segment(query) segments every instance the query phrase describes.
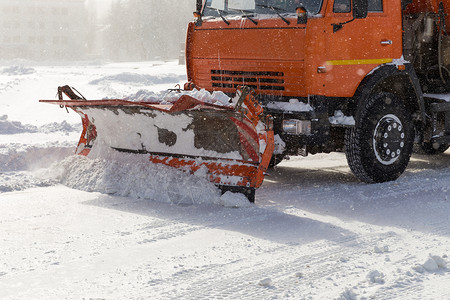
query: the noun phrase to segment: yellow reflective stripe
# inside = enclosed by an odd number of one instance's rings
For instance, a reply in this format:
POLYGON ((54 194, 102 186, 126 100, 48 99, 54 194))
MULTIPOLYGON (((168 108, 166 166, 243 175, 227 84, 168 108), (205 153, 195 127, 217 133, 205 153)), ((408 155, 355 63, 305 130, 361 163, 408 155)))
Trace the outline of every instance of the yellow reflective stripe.
POLYGON ((337 65, 358 65, 377 64, 392 63, 393 59, 362 59, 358 60, 334 60, 328 61, 327 60, 326 65, 332 65, 336 66, 337 65))

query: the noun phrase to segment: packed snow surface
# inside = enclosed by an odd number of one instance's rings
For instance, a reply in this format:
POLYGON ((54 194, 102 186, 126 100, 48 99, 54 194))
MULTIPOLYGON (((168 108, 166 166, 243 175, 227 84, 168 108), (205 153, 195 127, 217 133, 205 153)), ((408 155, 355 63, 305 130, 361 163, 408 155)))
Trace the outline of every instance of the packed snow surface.
POLYGON ((79 116, 56 105, 40 104, 37 99, 55 99, 57 85, 71 84, 89 99, 120 98, 155 94, 184 82, 185 69, 173 62, 28 66, 23 62, 20 68, 13 62, 0 67, 0 299, 450 299, 449 255, 450 251, 450 152, 435 156, 414 154, 406 171, 397 181, 371 185, 360 183, 350 171, 343 153, 290 158, 269 172, 263 185, 256 193, 256 204, 249 204, 241 194, 223 194, 207 180, 204 170, 191 174, 159 165, 151 165, 144 156, 104 151, 90 158, 73 155, 81 129, 79 116))

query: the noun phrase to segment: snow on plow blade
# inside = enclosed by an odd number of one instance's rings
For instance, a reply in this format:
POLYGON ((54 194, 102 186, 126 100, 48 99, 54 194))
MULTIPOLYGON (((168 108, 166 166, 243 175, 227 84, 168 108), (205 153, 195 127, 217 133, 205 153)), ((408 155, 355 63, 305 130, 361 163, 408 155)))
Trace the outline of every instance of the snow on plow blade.
POLYGON ((200 101, 187 95, 183 95, 174 103, 167 105, 145 102, 135 102, 123 100, 86 100, 74 93, 69 86, 58 88, 59 100, 39 100, 42 102, 55 104, 73 109, 82 117, 83 129, 76 153, 87 156, 96 144, 106 145, 118 151, 148 155, 151 162, 163 164, 186 171, 195 172, 203 168, 207 171, 210 180, 222 189, 246 194, 250 201, 254 201, 254 192, 261 184, 273 153, 274 143, 272 120, 270 116, 263 117, 263 110, 249 89, 243 88, 239 91, 240 97, 234 108, 216 105, 200 101), (63 92, 71 99, 63 100, 63 92))

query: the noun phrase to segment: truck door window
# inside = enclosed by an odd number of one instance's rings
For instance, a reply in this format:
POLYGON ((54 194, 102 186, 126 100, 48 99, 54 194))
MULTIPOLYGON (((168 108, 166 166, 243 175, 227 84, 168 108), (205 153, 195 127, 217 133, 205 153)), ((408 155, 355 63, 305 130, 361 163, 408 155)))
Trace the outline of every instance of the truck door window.
POLYGON ((383 12, 383 0, 369 0, 368 3, 368 11, 371 12, 383 12))
POLYGON ((351 0, 335 0, 333 6, 333 12, 336 13, 350 13, 351 11, 351 0))

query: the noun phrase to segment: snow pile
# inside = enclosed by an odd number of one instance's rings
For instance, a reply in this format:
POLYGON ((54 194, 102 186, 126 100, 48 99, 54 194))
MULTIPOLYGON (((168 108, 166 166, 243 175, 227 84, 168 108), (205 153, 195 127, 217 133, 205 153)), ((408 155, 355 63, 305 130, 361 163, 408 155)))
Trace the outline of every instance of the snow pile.
POLYGON ((351 126, 355 125, 355 121, 353 117, 351 116, 345 116, 344 113, 340 110, 336 110, 333 117, 329 117, 329 121, 331 124, 338 125, 351 125, 351 126))
POLYGON ((21 66, 13 66, 5 68, 1 71, 1 75, 2 74, 10 76, 27 75, 31 74, 36 73, 36 70, 32 68, 21 66))
POLYGON ((106 76, 90 81, 89 84, 94 85, 108 84, 115 83, 127 84, 136 85, 145 85, 166 84, 168 83, 175 84, 185 79, 185 75, 167 74, 155 75, 141 74, 125 72, 123 73, 106 76))
POLYGON ((251 204, 245 196, 245 195, 238 193, 234 193, 227 191, 221 196, 219 202, 217 203, 225 207, 249 207, 252 205, 251 204))
POLYGON ((60 161, 74 153, 74 146, 64 142, 57 143, 46 143, 37 146, 12 143, 5 145, 0 143, 0 193, 19 191, 36 187, 44 187, 54 185, 59 182, 47 174, 49 173, 46 168, 56 162, 60 161))
POLYGON ((7 146, 0 144, 0 172, 23 171, 47 167, 56 162, 61 160, 74 153, 74 146, 64 142, 60 143, 49 143, 37 146, 17 144, 11 144, 7 146))
POLYGON ((373 270, 369 272, 366 277, 369 282, 375 284, 384 284, 385 281, 384 280, 385 275, 377 270, 373 270))
POLYGON ((270 109, 280 110, 290 112, 306 112, 313 111, 313 108, 308 104, 301 102, 297 99, 290 99, 289 102, 270 102, 266 105, 270 109))
POLYGON ((340 300, 355 300, 357 299, 357 295, 352 289, 346 288, 344 292, 341 294, 339 298, 336 299, 340 300))
POLYGON ((81 134, 82 127, 81 123, 77 124, 70 124, 66 121, 59 122, 61 123, 55 122, 46 124, 39 127, 38 126, 38 131, 44 133, 67 132, 65 133, 72 132, 80 132, 81 134))
POLYGON ((162 165, 150 163, 147 155, 128 154, 111 151, 104 156, 93 159, 82 156, 72 156, 53 166, 49 173, 57 174, 55 179, 72 188, 90 192, 97 192, 141 199, 148 199, 161 202, 179 204, 216 204, 228 207, 237 207, 248 206, 248 200, 240 194, 225 193, 222 197, 219 189, 206 178, 206 173, 201 170, 192 175, 177 169, 162 165))
POLYGON ((283 154, 286 148, 286 144, 281 138, 279 134, 276 134, 274 137, 274 142, 275 146, 274 150, 274 154, 283 154))
POLYGON ((389 252, 389 246, 385 245, 383 246, 375 246, 374 248, 374 252, 379 254, 387 252, 389 252))
POLYGON ((433 273, 441 269, 445 269, 447 266, 446 261, 441 257, 436 255, 432 255, 430 254, 426 261, 421 265, 418 265, 412 268, 419 273, 423 273, 425 271, 433 273))
POLYGON ((26 172, 13 172, 1 173, 0 171, 0 193, 10 192, 17 191, 21 191, 29 188, 40 187, 45 187, 55 185, 56 181, 49 178, 41 178, 38 176, 34 176, 26 172))
POLYGON ((206 202, 208 197, 216 197, 218 202, 219 197, 218 190, 213 186, 207 183, 205 179, 193 176, 188 176, 184 173, 168 167, 149 163, 144 156, 129 154, 122 154, 110 159, 91 159, 80 156, 75 156, 68 158, 59 164, 61 182, 69 187, 91 192, 93 191, 121 196, 156 200, 162 202, 185 203, 201 203, 206 202), (202 184, 197 183, 202 180, 202 184))
POLYGON ((24 125, 20 122, 16 121, 12 121, 8 120, 8 115, 4 115, 0 116, 0 134, 15 134, 28 132, 29 133, 33 133, 38 131, 37 127, 32 125, 24 125))
POLYGON ((268 287, 272 285, 272 281, 271 278, 266 278, 262 280, 258 283, 261 286, 268 287))
POLYGON ((211 93, 203 89, 200 90, 194 89, 191 91, 163 91, 155 93, 151 91, 145 90, 141 90, 136 93, 124 98, 127 100, 137 102, 155 102, 163 104, 170 104, 176 102, 181 96, 186 95, 190 96, 200 101, 217 105, 224 106, 232 106, 232 104, 229 96, 224 93, 219 91, 215 91, 211 93))
POLYGON ((404 65, 410 63, 410 61, 406 60, 403 55, 398 59, 393 59, 392 63, 388 63, 387 65, 392 65, 399 66, 404 65))

